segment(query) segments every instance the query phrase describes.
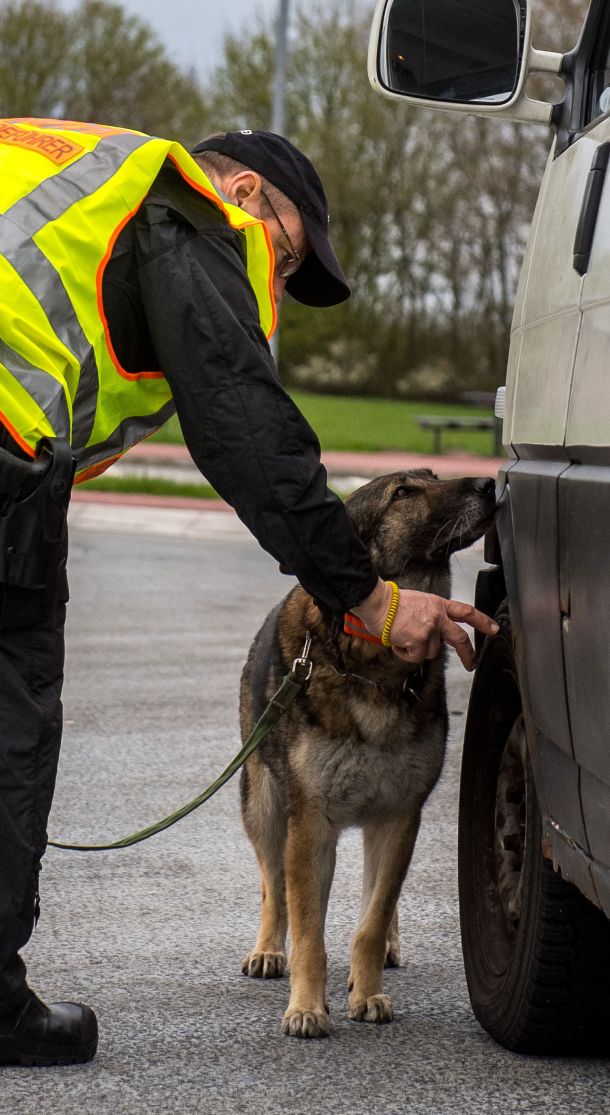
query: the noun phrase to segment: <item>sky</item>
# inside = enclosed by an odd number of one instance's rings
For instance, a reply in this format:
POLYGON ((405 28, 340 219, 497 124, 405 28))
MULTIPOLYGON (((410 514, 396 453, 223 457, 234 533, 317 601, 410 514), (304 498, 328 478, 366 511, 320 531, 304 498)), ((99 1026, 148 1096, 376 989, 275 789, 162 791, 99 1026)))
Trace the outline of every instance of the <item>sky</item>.
POLYGON ((274 16, 278 9, 278 0, 189 0, 119 0, 123 8, 130 13, 139 16, 151 26, 163 41, 173 61, 182 66, 193 66, 201 77, 205 77, 213 67, 220 51, 224 34, 228 31, 238 31, 241 26, 246 27, 254 12, 274 16))

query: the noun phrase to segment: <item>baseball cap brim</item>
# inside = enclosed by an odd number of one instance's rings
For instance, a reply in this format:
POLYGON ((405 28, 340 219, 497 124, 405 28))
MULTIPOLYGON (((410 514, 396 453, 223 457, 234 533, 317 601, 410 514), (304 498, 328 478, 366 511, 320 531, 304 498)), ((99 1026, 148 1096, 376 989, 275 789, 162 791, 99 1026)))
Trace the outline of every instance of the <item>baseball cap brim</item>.
POLYGON ((287 280, 286 289, 297 301, 307 305, 322 307, 338 304, 349 298, 351 291, 328 237, 328 204, 322 183, 311 161, 283 136, 270 132, 245 129, 237 132, 220 133, 201 140, 192 150, 193 155, 214 151, 227 156, 259 173, 289 198, 299 211, 309 243, 309 251, 298 271, 287 280))
POLYGON ((303 304, 318 307, 327 307, 342 303, 350 297, 351 289, 344 274, 326 233, 307 213, 299 209, 311 249, 296 273, 287 280, 286 289, 293 298, 303 304))

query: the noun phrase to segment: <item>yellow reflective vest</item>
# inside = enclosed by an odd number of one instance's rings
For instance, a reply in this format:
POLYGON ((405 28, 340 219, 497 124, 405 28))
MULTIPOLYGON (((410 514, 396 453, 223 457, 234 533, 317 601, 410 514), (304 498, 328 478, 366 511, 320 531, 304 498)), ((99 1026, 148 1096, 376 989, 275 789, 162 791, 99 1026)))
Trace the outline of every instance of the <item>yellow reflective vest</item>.
POLYGON ((245 237, 248 276, 257 299, 262 330, 270 338, 276 325, 273 279, 274 256, 266 225, 222 200, 208 178, 180 144, 129 130, 77 122, 20 118, 0 121, 0 419, 16 442, 32 457, 41 436, 68 438, 77 459, 77 482, 103 471, 128 448, 157 429, 175 411, 169 386, 161 370, 131 373, 122 367, 113 349, 101 296, 103 274, 120 231, 141 205, 166 158, 172 161, 188 185, 219 208, 229 225, 245 237))

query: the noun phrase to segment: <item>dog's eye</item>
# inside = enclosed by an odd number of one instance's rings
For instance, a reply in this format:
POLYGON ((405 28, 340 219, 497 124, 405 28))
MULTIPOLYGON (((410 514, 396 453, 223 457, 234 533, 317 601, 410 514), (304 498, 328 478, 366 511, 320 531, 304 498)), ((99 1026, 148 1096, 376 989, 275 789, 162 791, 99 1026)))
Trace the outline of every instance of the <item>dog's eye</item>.
POLYGON ((392 498, 395 499, 407 498, 417 494, 418 489, 402 485, 395 489, 392 498))

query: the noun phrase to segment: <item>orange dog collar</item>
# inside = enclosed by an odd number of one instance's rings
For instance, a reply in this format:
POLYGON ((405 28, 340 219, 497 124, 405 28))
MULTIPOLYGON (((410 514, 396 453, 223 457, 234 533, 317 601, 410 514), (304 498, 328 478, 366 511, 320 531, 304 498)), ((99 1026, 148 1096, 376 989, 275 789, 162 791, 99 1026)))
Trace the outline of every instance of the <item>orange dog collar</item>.
POLYGON ((360 638, 378 645, 382 645, 382 639, 369 633, 363 622, 359 617, 352 613, 348 612, 344 614, 344 623, 343 630, 345 634, 360 638))

